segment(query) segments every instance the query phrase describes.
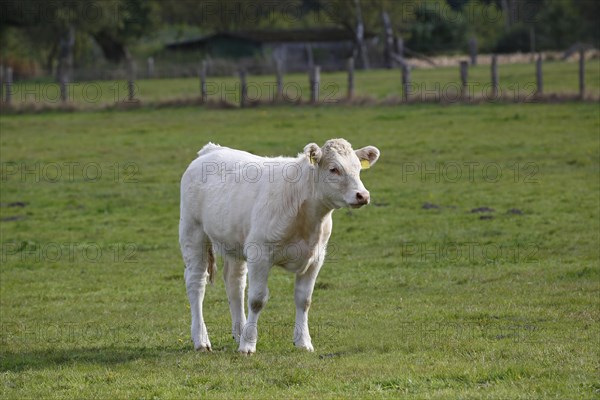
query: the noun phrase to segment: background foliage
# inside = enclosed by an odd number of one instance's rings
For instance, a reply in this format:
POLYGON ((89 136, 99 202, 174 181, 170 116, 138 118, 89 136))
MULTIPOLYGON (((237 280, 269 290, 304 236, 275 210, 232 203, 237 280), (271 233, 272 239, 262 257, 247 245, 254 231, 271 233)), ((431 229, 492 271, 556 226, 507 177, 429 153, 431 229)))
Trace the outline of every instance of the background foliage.
MULTIPOLYGON (((264 28, 293 28, 335 26, 355 32, 357 24, 357 12, 353 2, 345 0, 283 0, 275 3, 268 0, 88 0, 74 2, 66 0, 47 2, 43 0, 1 0, 0 5, 0 57, 20 71, 44 69, 49 72, 56 66, 59 42, 72 27, 75 31, 74 63, 76 67, 97 63, 99 59, 120 63, 130 52, 145 57, 160 52, 166 42, 217 32, 264 28)), ((389 12, 395 34, 404 38, 411 50, 429 54, 444 54, 465 51, 468 38, 476 37, 481 51, 509 52, 530 50, 529 35, 532 28, 536 39, 536 50, 564 49, 578 40, 598 46, 600 2, 589 0, 534 0, 523 2, 511 0, 359 0, 366 30, 383 37, 381 12, 389 12)))

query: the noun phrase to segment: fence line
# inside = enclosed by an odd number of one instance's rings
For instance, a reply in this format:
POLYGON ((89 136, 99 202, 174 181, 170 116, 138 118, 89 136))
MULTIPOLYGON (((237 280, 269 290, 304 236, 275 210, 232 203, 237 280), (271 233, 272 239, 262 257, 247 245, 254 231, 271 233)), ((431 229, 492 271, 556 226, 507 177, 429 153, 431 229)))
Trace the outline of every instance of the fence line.
MULTIPOLYGON (((15 103, 14 91, 13 72, 12 68, 0 65, 0 92, 1 106, 15 107, 19 102, 15 103)), ((469 79, 469 65, 475 62, 472 57, 470 61, 462 60, 458 63, 460 83, 458 96, 450 101, 478 101, 478 95, 468 91, 473 89, 469 79)), ((400 66, 401 76, 401 102, 431 102, 427 99, 417 98, 414 85, 411 80, 411 65, 404 63, 400 66)), ((284 93, 284 75, 281 63, 275 60, 275 91, 271 85, 270 93, 274 95, 270 102, 277 103, 282 101, 287 102, 301 103, 304 96, 300 95, 294 99, 284 93)), ((543 78, 543 53, 538 53, 535 63, 535 74, 536 84, 535 88, 530 94, 531 98, 542 100, 551 98, 558 100, 557 94, 545 94, 543 78)), ((139 95, 136 84, 136 69, 135 62, 129 57, 127 65, 127 95, 125 101, 116 99, 115 104, 121 102, 140 103, 139 95)), ((308 71, 310 95, 308 101, 311 105, 320 103, 321 79, 321 66, 315 65, 308 71)), ((488 100, 509 99, 506 95, 502 95, 500 89, 498 67, 499 69, 498 55, 492 55, 491 60, 490 80, 491 96, 488 100)), ((254 98, 248 99, 248 71, 244 68, 239 68, 238 73, 240 81, 239 96, 239 108, 265 102, 254 98)), ((586 48, 577 49, 578 59, 578 84, 577 99, 586 100, 585 72, 586 48)), ((208 90, 208 61, 203 59, 198 70, 200 89, 200 95, 199 104, 215 103, 210 101, 208 90)), ((347 63, 347 95, 334 100, 340 101, 356 99, 355 64, 354 58, 348 58, 347 63)), ((61 103, 66 105, 69 101, 68 94, 71 83, 67 81, 66 74, 59 74, 59 98, 61 103)), ((153 61, 150 57, 147 64, 147 77, 153 76, 153 61)), ((517 93, 514 97, 514 101, 524 101, 517 87, 517 93)), ((441 93, 437 93, 435 101, 445 101, 449 98, 441 98, 441 93)), ((333 97, 327 96, 323 93, 323 101, 330 101, 333 97)), ((178 103, 171 100, 171 104, 185 104, 190 103, 184 100, 178 103)), ((228 103, 221 98, 220 104, 228 103)), ((390 104, 389 99, 382 102, 390 104)), ((298 83, 291 82, 298 87, 298 83)), ((327 91, 327 84, 323 89, 327 91)), ((166 100, 163 104, 170 104, 166 100)))

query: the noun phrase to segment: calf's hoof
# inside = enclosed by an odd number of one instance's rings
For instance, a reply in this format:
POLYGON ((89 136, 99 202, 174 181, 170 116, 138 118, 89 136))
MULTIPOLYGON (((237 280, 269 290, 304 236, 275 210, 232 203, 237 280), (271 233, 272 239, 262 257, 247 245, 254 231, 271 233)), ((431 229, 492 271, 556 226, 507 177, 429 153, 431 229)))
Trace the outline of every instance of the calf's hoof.
POLYGON ((314 352, 314 349, 311 343, 295 343, 296 348, 307 351, 308 352, 314 352))
POLYGON ((212 350, 211 345, 209 341, 203 342, 199 342, 194 341, 194 348, 196 351, 203 352, 212 352, 212 350))
POLYGON ((256 347, 250 344, 245 344, 243 343, 239 345, 238 351, 239 353, 246 356, 254 354, 256 351, 256 347))

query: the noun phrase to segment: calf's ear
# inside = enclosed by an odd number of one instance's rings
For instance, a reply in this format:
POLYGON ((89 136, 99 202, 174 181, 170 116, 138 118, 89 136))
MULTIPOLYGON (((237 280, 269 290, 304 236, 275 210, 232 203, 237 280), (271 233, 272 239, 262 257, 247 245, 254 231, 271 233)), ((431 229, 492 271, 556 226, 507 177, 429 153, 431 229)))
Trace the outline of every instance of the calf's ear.
POLYGON ((366 146, 366 147, 356 150, 355 153, 359 159, 361 163, 361 169, 367 169, 374 165, 378 159, 380 155, 380 151, 376 147, 372 146, 366 146))
POLYGON ((322 154, 322 150, 321 149, 318 145, 314 143, 310 143, 304 147, 304 153, 307 157, 312 165, 315 165, 319 163, 321 159, 322 154))

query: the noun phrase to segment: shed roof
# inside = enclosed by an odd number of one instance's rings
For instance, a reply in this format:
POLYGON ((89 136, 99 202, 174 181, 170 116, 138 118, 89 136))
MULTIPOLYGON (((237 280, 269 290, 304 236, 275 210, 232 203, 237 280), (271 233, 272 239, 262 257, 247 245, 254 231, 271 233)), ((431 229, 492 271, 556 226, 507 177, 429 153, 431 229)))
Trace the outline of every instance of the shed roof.
MULTIPOLYGON (((255 30, 231 32, 220 32, 205 36, 172 43, 165 45, 169 49, 179 49, 202 46, 211 41, 217 39, 235 39, 253 42, 257 44, 264 43, 303 42, 322 42, 353 41, 355 38, 355 34, 348 30, 333 28, 319 28, 315 29, 270 30, 255 30)), ((366 31, 365 38, 373 38, 375 35, 366 31)))

